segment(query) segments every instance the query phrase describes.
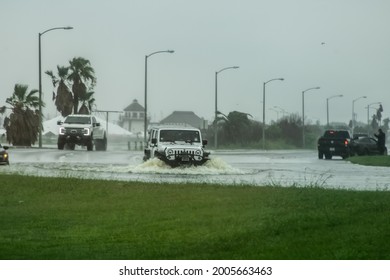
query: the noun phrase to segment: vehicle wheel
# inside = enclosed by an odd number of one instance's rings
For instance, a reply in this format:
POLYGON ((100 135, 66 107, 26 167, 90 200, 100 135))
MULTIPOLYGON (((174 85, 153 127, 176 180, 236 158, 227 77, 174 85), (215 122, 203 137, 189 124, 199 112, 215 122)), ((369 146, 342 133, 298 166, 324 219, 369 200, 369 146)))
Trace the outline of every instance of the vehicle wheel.
POLYGON ((319 159, 323 159, 323 155, 324 156, 323 152, 318 151, 318 157, 319 159))
POLYGON ((57 146, 59 150, 63 150, 65 145, 66 144, 62 142, 58 142, 57 145, 57 146))
POLYGON ((95 147, 97 151, 106 151, 107 149, 107 139, 106 137, 103 139, 95 140, 95 147))
POLYGON ((332 155, 328 153, 325 153, 325 159, 329 159, 328 160, 332 159, 332 155))
POLYGON ((100 140, 95 140, 95 149, 96 151, 100 151, 101 149, 101 144, 100 140))
POLYGON ((151 155, 151 154, 150 150, 146 150, 145 148, 144 153, 143 161, 146 161, 150 159, 151 155))
POLYGON ((107 139, 105 136, 103 140, 101 140, 101 149, 102 151, 106 151, 107 149, 107 139))
POLYGON ((88 142, 87 141, 87 145, 85 146, 87 146, 87 150, 90 151, 94 150, 93 149, 93 144, 91 140, 88 142))

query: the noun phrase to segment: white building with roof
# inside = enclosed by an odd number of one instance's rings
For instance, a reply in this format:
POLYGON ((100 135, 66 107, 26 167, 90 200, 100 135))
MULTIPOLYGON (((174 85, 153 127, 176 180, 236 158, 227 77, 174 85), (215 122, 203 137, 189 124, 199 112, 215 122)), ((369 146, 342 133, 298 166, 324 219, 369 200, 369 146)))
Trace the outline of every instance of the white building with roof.
POLYGON ((143 135, 144 129, 144 107, 139 104, 137 100, 138 99, 134 99, 132 103, 123 110, 124 114, 120 115, 118 124, 123 128, 137 135, 143 135))

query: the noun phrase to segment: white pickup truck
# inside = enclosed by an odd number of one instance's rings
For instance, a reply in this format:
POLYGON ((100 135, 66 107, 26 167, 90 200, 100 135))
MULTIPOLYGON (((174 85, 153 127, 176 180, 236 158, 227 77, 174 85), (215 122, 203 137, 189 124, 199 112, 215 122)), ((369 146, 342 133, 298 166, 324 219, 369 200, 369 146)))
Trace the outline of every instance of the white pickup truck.
POLYGON ((62 121, 56 122, 60 126, 59 129, 58 141, 57 143, 58 149, 63 150, 65 146, 73 150, 75 147, 75 145, 86 146, 88 151, 92 151, 95 144, 95 150, 106 151, 107 147, 107 138, 105 129, 101 127, 99 123, 94 116, 90 115, 77 115, 68 115, 62 123, 62 121))

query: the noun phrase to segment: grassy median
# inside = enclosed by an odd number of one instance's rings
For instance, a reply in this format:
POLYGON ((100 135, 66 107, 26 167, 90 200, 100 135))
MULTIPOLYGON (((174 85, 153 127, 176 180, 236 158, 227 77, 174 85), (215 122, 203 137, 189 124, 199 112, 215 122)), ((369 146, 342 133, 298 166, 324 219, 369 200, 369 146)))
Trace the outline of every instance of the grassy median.
POLYGON ((355 156, 353 157, 349 157, 347 160, 353 163, 362 165, 371 166, 377 166, 390 167, 390 156, 355 156))
POLYGON ((367 191, 333 190, 313 187, 297 188, 205 185, 207 184, 162 184, 93 180, 45 178, 10 175, 0 175, 0 259, 74 259, 201 259, 390 259, 390 191, 367 191))

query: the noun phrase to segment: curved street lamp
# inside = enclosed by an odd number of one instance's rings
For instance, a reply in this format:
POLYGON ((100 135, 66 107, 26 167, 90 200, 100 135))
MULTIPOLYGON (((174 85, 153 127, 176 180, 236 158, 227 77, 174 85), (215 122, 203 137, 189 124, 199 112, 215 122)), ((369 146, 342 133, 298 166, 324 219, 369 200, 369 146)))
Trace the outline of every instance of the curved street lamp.
POLYGON ((359 100, 363 98, 367 98, 367 96, 363 96, 359 97, 353 100, 352 103, 352 126, 351 128, 352 136, 353 138, 355 123, 355 119, 354 104, 357 100, 359 100))
POLYGON ((146 144, 147 128, 147 88, 147 68, 148 58, 153 55, 160 53, 174 53, 174 50, 163 50, 161 51, 157 51, 145 56, 145 84, 144 101, 145 105, 144 106, 144 141, 146 144))
POLYGON ((343 97, 343 96, 341 93, 340 95, 336 95, 328 97, 326 100, 327 104, 326 103, 327 108, 326 106, 327 110, 327 126, 329 129, 329 100, 333 98, 339 97, 343 97))
POLYGON ((316 90, 321 88, 319 87, 311 87, 313 88, 309 88, 303 91, 302 92, 302 147, 305 148, 305 124, 304 119, 305 121, 304 110, 304 96, 305 92, 312 90, 316 90))
POLYGON ((218 81, 218 74, 226 70, 231 69, 237 69, 240 67, 238 66, 233 66, 229 67, 226 67, 220 70, 215 72, 215 118, 214 137, 214 146, 216 150, 217 148, 218 143, 217 140, 217 134, 218 130, 217 119, 218 112, 217 101, 217 95, 218 85, 217 87, 218 81))
POLYGON ((41 129, 42 121, 42 85, 41 66, 41 36, 50 31, 61 29, 64 30, 69 30, 74 28, 70 26, 66 26, 68 27, 56 27, 48 29, 40 33, 38 37, 39 43, 38 50, 39 48, 39 108, 39 135, 39 148, 42 148, 42 127, 41 129))
POLYGON ((263 83, 263 119, 262 134, 263 150, 265 149, 265 102, 265 85, 270 82, 278 80, 283 82, 284 78, 273 78, 275 79, 268 80, 268 81, 263 83))

